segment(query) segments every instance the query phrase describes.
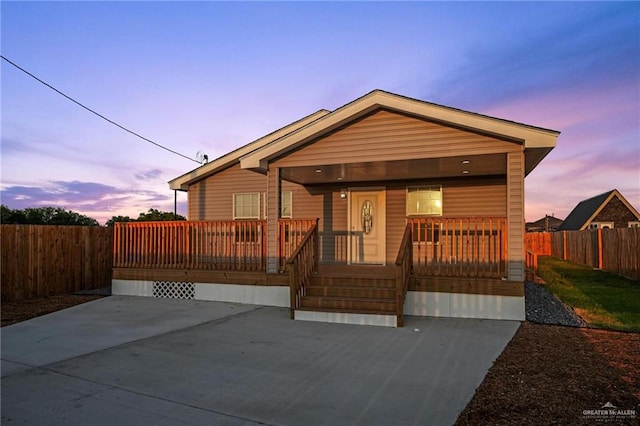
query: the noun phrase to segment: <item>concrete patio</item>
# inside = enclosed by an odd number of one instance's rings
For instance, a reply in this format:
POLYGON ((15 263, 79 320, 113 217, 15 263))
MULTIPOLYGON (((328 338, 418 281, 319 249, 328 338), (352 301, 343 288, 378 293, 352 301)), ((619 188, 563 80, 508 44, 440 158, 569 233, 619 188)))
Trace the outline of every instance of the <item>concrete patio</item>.
POLYGON ((451 425, 472 397, 483 377, 519 327, 520 322, 488 320, 406 317, 404 328, 393 328, 291 321, 287 309, 225 303, 112 296, 2 329, 2 424, 95 425, 255 425, 451 425))

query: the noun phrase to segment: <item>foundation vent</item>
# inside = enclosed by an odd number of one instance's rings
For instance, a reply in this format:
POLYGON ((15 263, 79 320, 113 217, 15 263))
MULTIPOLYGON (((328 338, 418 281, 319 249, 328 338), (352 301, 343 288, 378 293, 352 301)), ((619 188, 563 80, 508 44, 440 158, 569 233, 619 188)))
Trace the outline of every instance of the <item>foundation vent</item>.
POLYGON ((184 299, 193 300, 195 297, 195 285, 191 282, 158 281, 153 281, 153 297, 161 298, 184 299))

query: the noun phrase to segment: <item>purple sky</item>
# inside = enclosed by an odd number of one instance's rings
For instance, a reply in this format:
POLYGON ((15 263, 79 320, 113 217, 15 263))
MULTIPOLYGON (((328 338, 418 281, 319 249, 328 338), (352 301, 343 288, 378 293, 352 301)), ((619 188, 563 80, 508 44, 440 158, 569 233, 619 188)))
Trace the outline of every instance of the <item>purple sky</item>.
MULTIPOLYGON (((617 188, 636 208, 640 208, 640 2, 501 2, 307 3, 187 2, 1 2, 2 54, 72 97, 131 130, 190 157, 203 150, 211 160, 321 108, 334 109, 376 88, 419 99, 561 131, 557 147, 526 180, 526 220, 535 220, 548 213, 564 218, 578 201, 617 188)), ((11 208, 59 206, 105 221, 115 215, 136 215, 151 208, 173 211, 173 193, 165 182, 196 167, 196 163, 166 152, 119 129, 84 110, 2 61, 1 202, 11 208)), ((179 213, 185 214, 186 193, 178 193, 179 213)))

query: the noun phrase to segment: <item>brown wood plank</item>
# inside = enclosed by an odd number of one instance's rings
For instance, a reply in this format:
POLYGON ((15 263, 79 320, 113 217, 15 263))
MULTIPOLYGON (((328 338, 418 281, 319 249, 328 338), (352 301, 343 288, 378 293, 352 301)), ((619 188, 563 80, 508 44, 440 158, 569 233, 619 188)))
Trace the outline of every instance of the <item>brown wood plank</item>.
POLYGON ((113 278, 126 280, 173 281, 187 281, 201 283, 236 284, 248 285, 271 286, 288 285, 288 276, 285 274, 268 274, 264 272, 213 270, 200 270, 145 268, 113 268, 113 278))
POLYGON ((511 296, 521 297, 524 296, 524 286, 522 282, 518 282, 501 280, 478 278, 460 278, 438 277, 412 277, 409 284, 409 291, 415 291, 438 292, 452 293, 494 295, 511 296))

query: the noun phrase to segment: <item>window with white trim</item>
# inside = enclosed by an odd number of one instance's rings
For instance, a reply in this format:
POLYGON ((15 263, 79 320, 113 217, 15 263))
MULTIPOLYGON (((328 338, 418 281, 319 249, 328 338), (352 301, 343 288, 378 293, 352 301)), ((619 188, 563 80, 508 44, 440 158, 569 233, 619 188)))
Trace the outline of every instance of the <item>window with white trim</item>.
POLYGON ((628 228, 636 228, 640 227, 640 221, 629 221, 628 224, 628 228))
POLYGON ((260 195, 259 191, 254 193, 237 193, 233 194, 233 219, 260 219, 260 195))
POLYGON ((612 222, 593 222, 589 224, 589 229, 613 229, 614 227, 614 223, 612 222))
POLYGON ((418 216, 422 215, 437 216, 442 216, 442 186, 438 187, 407 187, 406 206, 406 212, 407 216, 418 216))

